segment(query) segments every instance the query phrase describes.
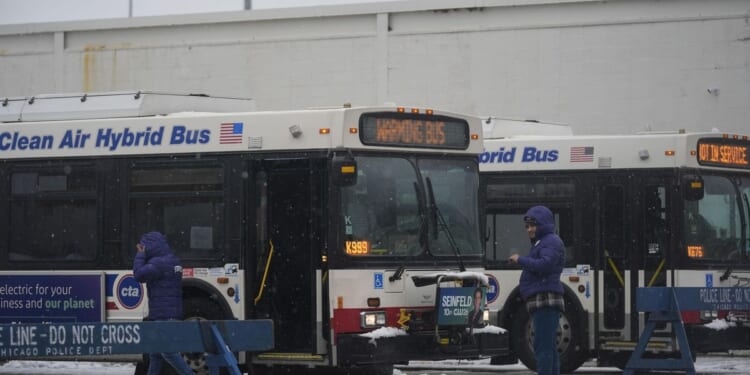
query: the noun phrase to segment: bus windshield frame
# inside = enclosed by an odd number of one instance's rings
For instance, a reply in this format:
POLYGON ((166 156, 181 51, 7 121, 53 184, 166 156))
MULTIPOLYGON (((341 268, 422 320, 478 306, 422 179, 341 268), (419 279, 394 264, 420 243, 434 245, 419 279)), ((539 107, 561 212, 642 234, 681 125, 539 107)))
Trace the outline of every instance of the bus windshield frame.
POLYGON ((478 257, 482 255, 483 248, 480 242, 478 204, 478 165, 474 158, 464 156, 452 158, 431 155, 405 156, 381 156, 370 154, 355 155, 357 166, 357 179, 354 185, 341 187, 340 205, 342 220, 340 232, 343 236, 342 253, 352 257, 380 258, 393 257, 435 257, 440 258, 461 256, 478 257), (433 191, 432 197, 428 193, 426 183, 429 178, 433 191), (439 225, 437 215, 441 215, 447 225, 439 225), (455 242, 457 250, 450 243, 451 235, 455 242), (434 196, 434 205, 430 201, 434 196), (438 212, 432 212, 434 206, 438 212))
POLYGON ((684 211, 683 216, 684 223, 682 236, 686 258, 692 263, 747 263, 750 252, 750 218, 748 214, 750 210, 750 176, 740 176, 702 170, 700 176, 703 186, 703 196, 699 199, 683 196, 684 211))

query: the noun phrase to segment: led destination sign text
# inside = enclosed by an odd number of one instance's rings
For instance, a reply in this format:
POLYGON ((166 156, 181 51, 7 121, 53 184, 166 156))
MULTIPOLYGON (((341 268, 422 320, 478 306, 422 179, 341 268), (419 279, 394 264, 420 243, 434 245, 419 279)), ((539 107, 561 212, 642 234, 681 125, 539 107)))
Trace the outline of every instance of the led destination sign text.
POLYGON ((441 145, 445 143, 445 133, 444 131, 445 123, 440 121, 418 120, 376 119, 377 140, 387 143, 391 142, 436 145, 441 145))
POLYGON ((464 149, 468 147, 469 136, 468 131, 468 124, 463 120, 441 116, 433 116, 414 114, 388 113, 368 113, 363 115, 360 120, 360 135, 362 143, 372 145, 417 147, 432 148, 464 149))
POLYGON ((732 168, 737 168, 750 169, 750 160, 748 157, 748 142, 743 142, 723 139, 721 140, 700 140, 698 143, 698 163, 702 165, 708 165, 732 168))

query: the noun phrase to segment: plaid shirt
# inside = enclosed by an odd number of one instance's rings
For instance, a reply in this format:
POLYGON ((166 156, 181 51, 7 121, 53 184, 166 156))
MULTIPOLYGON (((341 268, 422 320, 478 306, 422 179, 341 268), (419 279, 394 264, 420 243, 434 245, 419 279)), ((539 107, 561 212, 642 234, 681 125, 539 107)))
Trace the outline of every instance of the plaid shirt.
POLYGON ((557 309, 561 312, 565 311, 564 305, 564 301, 563 296, 558 294, 548 292, 544 292, 533 295, 526 300, 526 307, 530 315, 531 314, 538 309, 544 307, 553 307, 557 309))

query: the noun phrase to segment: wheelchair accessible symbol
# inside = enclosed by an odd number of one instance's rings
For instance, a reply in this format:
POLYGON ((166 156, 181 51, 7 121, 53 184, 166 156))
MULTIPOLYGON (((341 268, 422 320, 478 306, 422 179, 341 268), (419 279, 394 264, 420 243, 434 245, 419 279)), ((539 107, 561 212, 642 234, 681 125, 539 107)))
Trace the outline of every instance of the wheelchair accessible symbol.
POLYGON ((375 273, 374 274, 374 281, 373 279, 374 285, 374 289, 383 289, 383 273, 381 272, 377 272, 375 273))

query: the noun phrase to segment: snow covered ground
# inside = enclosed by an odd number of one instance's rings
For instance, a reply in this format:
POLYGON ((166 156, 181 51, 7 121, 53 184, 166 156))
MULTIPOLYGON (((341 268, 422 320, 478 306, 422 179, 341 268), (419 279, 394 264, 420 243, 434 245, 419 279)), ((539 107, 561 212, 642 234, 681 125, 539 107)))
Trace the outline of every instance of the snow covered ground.
MULTIPOLYGON (((135 365, 128 363, 67 362, 54 361, 10 361, 0 367, 0 375, 133 375, 135 365)), ((394 370, 394 375, 411 374, 420 374, 419 369, 441 370, 453 373, 457 372, 472 371, 500 373, 517 373, 527 369, 521 365, 494 366, 489 364, 489 360, 469 361, 414 362, 407 366, 394 370)), ((695 365, 698 374, 750 374, 750 356, 713 356, 709 357, 699 357, 695 365)), ((619 369, 611 368, 582 367, 577 373, 619 373, 619 369)))
MULTIPOLYGON (((743 355, 741 356, 731 356, 727 355, 698 357, 695 366, 697 374, 707 375, 720 374, 750 374, 750 356, 743 355)), ((465 369, 470 366, 472 372, 503 373, 518 374, 528 370, 527 374, 532 374, 526 367, 519 363, 515 365, 494 366, 489 364, 489 360, 480 360, 478 361, 472 361, 470 365, 465 361, 415 362, 411 362, 409 366, 403 370, 411 372, 408 368, 415 368, 453 370, 465 369)), ((618 374, 622 372, 620 369, 612 367, 596 367, 595 362, 587 362, 584 366, 577 370, 576 373, 589 374, 618 374)), ((400 373, 394 372, 394 375, 400 375, 400 373)))
POLYGON ((45 375, 49 374, 62 375, 134 375, 135 365, 130 363, 109 363, 87 362, 40 361, 35 361, 19 360, 17 361, 9 361, 0 367, 0 374, 7 375, 14 374, 24 374, 45 375))

